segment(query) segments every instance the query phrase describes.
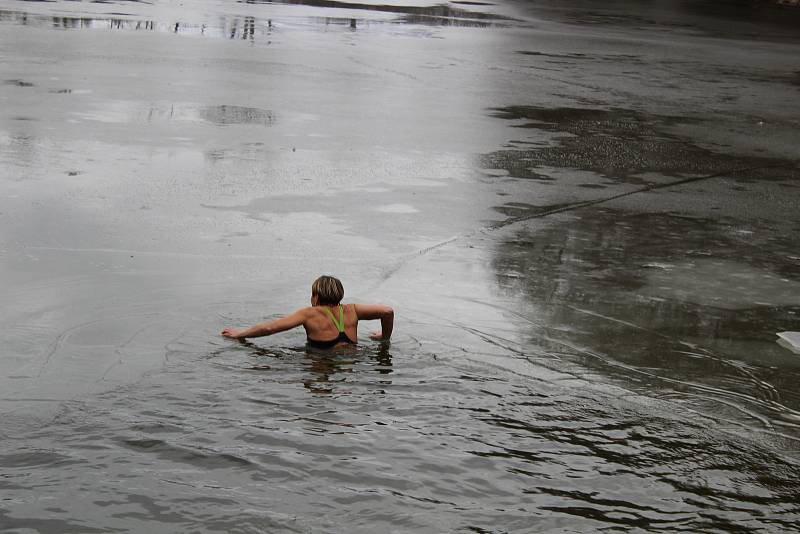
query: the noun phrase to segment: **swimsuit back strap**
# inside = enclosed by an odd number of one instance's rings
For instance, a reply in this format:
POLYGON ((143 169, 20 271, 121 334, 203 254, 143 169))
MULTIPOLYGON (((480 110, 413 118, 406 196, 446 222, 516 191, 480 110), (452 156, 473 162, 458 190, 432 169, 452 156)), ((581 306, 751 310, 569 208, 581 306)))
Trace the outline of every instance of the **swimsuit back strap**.
POLYGON ((337 328, 339 333, 345 332, 344 313, 343 306, 339 304, 339 320, 337 320, 329 308, 325 307, 324 310, 337 328))

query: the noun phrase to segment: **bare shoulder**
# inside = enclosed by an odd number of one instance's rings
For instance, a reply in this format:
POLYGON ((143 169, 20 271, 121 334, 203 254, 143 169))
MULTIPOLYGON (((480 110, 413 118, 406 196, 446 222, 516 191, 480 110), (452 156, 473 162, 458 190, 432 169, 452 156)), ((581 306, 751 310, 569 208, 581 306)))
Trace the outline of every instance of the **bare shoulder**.
POLYGON ((306 307, 298 309, 292 314, 301 317, 306 318, 310 317, 314 315, 315 309, 312 307, 306 307))
POLYGON ((291 313, 283 317, 284 320, 288 320, 294 322, 304 323, 313 313, 312 308, 307 307, 298 309, 291 313))
POLYGON ((358 318, 367 320, 374 319, 378 319, 393 315, 394 311, 390 306, 379 304, 355 304, 354 307, 358 318))

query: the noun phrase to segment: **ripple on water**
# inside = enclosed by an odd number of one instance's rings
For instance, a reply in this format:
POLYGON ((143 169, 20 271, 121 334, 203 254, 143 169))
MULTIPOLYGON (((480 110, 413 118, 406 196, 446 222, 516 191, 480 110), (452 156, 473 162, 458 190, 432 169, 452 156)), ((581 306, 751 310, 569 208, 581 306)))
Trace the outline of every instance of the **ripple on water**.
POLYGON ((69 456, 50 450, 27 449, 23 448, 16 452, 7 454, 0 455, 0 467, 9 468, 54 467, 77 463, 81 461, 69 456))
POLYGON ((366 346, 336 354, 291 349, 233 346, 208 354, 175 352, 165 370, 83 402, 70 403, 49 430, 30 437, 35 455, 4 455, 0 461, 21 476, 9 480, 19 500, 4 509, 10 524, 30 525, 46 498, 49 517, 64 531, 81 531, 72 521, 79 516, 89 528, 136 530, 158 528, 209 531, 366 532, 395 530, 413 532, 472 531, 556 531, 593 532, 603 528, 686 531, 767 528, 793 529, 800 516, 798 466, 749 441, 737 442, 708 430, 704 421, 678 416, 654 402, 649 406, 634 404, 590 387, 574 388, 530 379, 498 369, 481 373, 455 359, 435 359, 418 346, 406 351, 401 343, 391 349, 366 346), (63 451, 80 453, 80 463, 63 451), (325 392, 308 384, 327 384, 325 392))

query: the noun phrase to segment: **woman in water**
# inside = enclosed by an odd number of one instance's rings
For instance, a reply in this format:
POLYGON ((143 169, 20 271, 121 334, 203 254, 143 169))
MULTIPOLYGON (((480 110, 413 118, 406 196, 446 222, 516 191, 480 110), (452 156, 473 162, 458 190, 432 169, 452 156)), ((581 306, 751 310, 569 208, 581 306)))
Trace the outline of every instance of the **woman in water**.
POLYGON ((344 294, 343 284, 337 278, 330 276, 321 276, 312 284, 311 299, 311 306, 299 310, 285 317, 272 321, 259 324, 245 329, 225 328, 221 334, 227 338, 239 339, 266 336, 291 329, 302 325, 306 330, 308 346, 319 348, 328 348, 343 344, 357 344, 357 330, 359 320, 381 320, 381 331, 369 336, 374 340, 389 340, 393 329, 394 312, 391 307, 383 305, 357 304, 340 304, 344 294))

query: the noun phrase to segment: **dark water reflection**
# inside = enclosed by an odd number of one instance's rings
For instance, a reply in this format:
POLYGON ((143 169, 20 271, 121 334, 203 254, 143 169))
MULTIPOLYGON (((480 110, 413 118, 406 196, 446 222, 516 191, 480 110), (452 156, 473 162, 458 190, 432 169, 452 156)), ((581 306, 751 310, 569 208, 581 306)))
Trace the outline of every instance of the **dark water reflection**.
POLYGON ((572 354, 557 342, 550 347, 562 356, 617 379, 623 377, 644 393, 654 391, 713 417, 734 420, 741 424, 800 437, 800 360, 775 342, 777 332, 795 329, 800 317, 800 266, 792 257, 793 238, 756 229, 743 231, 726 223, 661 214, 636 214, 607 209, 586 209, 575 213, 568 222, 538 230, 521 230, 501 245, 495 262, 501 287, 528 300, 537 327, 532 329, 532 343, 548 345, 542 338, 563 341, 567 346, 588 348, 572 354), (753 239, 751 235, 769 235, 766 241, 753 239))
POLYGON ((590 0, 577 0, 566 2, 543 0, 535 2, 520 0, 515 2, 522 10, 575 24, 644 29, 648 31, 663 31, 677 33, 697 33, 727 38, 796 41, 798 37, 797 28, 800 21, 800 11, 796 6, 780 5, 780 0, 682 0, 667 2, 650 1, 642 3, 629 0, 611 0, 600 3, 590 0))
MULTIPOLYGON (((504 16, 481 11, 469 10, 446 3, 425 6, 396 4, 377 4, 350 2, 335 0, 249 0, 245 3, 256 4, 278 4, 312 6, 322 8, 346 9, 401 14, 405 15, 401 20, 411 24, 416 24, 458 26, 487 26, 505 21, 514 20, 504 16)), ((491 4, 474 3, 469 5, 480 6, 487 6, 491 4)), ((468 3, 460 3, 464 5, 468 3)))
POLYGON ((299 349, 292 349, 288 351, 278 351, 267 349, 248 341, 243 341, 242 346, 250 350, 257 361, 249 368, 254 371, 274 372, 275 365, 260 363, 262 358, 274 361, 280 361, 287 358, 305 354, 306 368, 309 376, 303 380, 303 385, 313 394, 332 394, 336 392, 335 388, 337 382, 346 382, 349 376, 362 365, 370 365, 372 370, 382 375, 387 375, 384 380, 378 383, 390 385, 392 369, 392 355, 388 344, 378 346, 373 350, 368 350, 355 346, 341 346, 331 350, 326 350, 307 347, 303 350, 299 349))

